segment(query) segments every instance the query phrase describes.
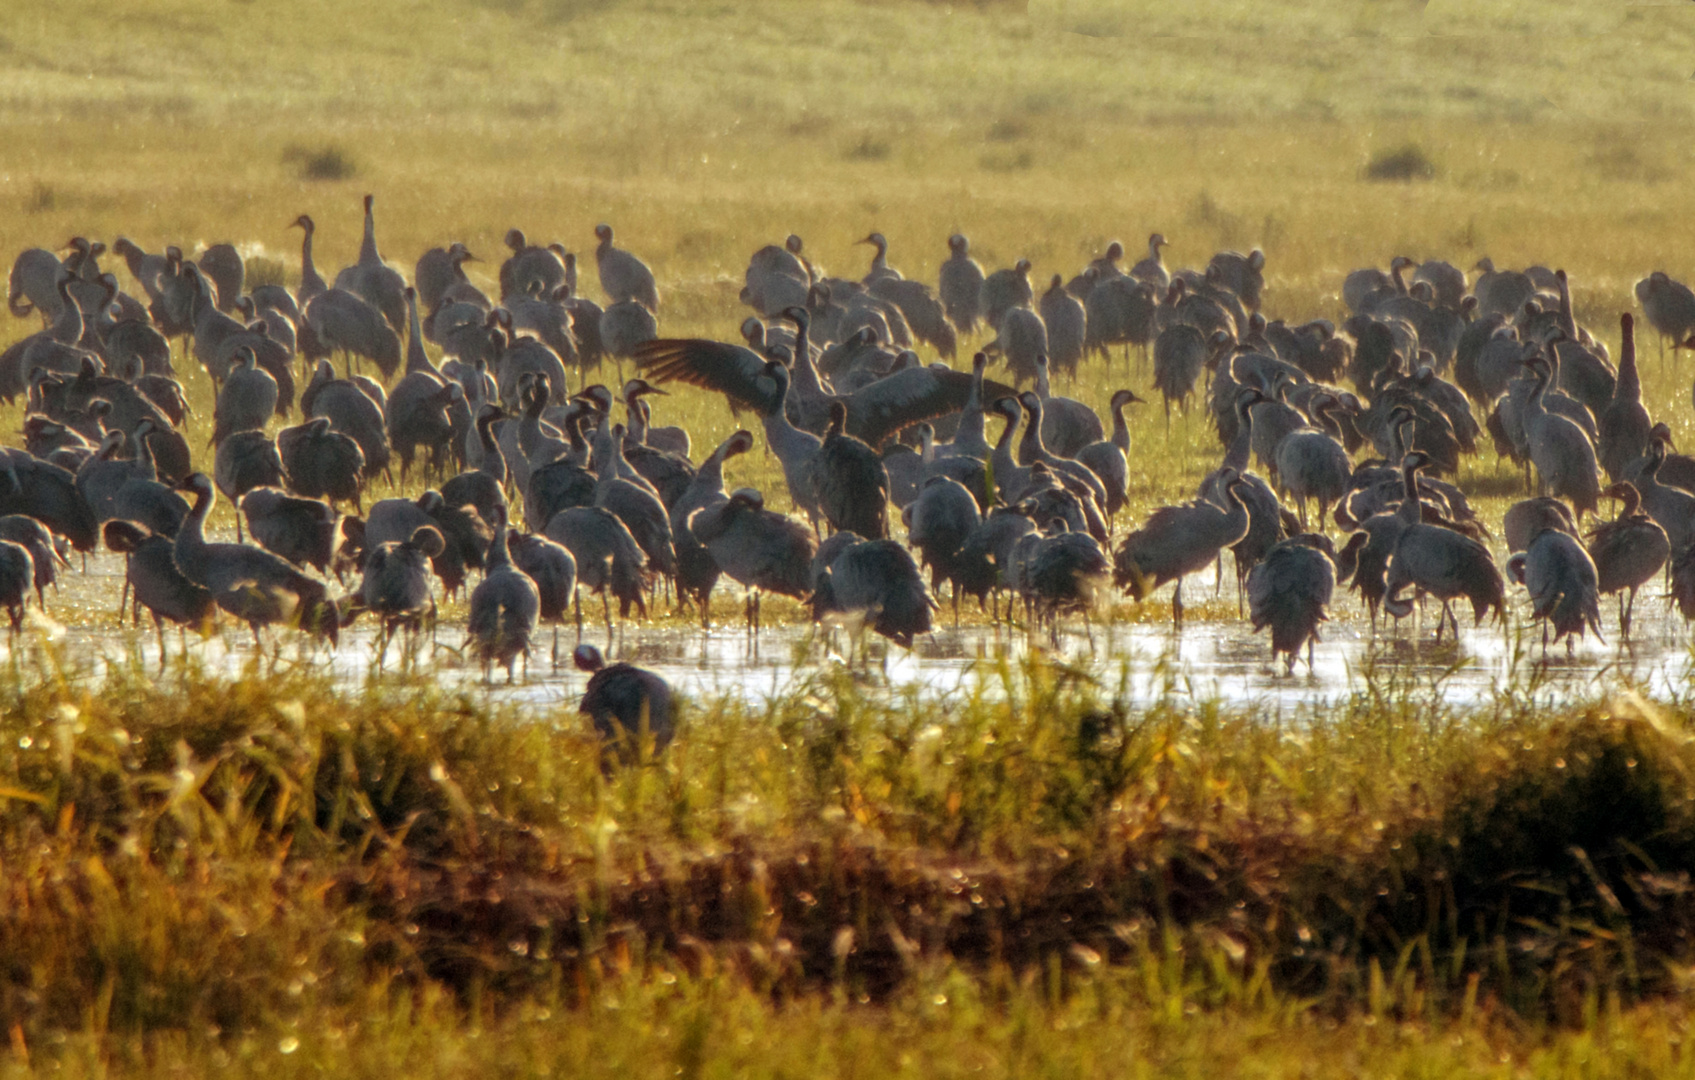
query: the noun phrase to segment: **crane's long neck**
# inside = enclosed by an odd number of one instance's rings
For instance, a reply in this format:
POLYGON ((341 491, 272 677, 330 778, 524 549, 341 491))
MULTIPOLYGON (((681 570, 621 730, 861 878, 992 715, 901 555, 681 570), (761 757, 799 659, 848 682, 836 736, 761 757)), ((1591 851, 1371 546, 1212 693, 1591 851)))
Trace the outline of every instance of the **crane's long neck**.
POLYGON ((1130 437, 1124 412, 1126 402, 1117 402, 1112 405, 1113 421, 1113 427, 1111 441, 1127 458, 1130 452, 1130 437))
POLYGON ((302 255, 302 265, 300 297, 302 303, 310 297, 327 290, 327 285, 316 270, 313 255, 314 228, 303 228, 302 255))
POLYGON ((1641 386, 1636 359, 1636 353, 1633 329, 1627 328, 1624 332, 1621 344, 1621 353, 1616 378, 1614 400, 1618 402, 1641 403, 1641 386))
POLYGON ((809 342, 809 333, 807 324, 803 322, 798 328, 794 356, 794 386, 808 396, 813 397, 828 396, 831 392, 825 385, 812 357, 809 342))
POLYGON ((643 445, 647 444, 647 436, 648 428, 646 411, 643 404, 639 398, 631 398, 626 402, 627 416, 627 435, 638 444, 643 445))
POLYGON ((381 261, 375 238, 373 205, 368 199, 365 208, 364 229, 359 259, 361 265, 380 265, 381 261))
POLYGON ((1572 308, 1569 283, 1565 275, 1561 274, 1557 279, 1559 296, 1558 311, 1558 324, 1569 339, 1575 342, 1579 340, 1577 327, 1572 308))
POLYGON ((1403 524, 1416 525, 1422 521, 1422 509, 1420 503, 1417 482, 1416 467, 1410 463, 1403 465, 1403 500, 1398 510, 1398 514, 1403 524))
POLYGON ((406 362, 406 372, 411 373, 418 372, 440 377, 440 372, 430 360, 423 344, 423 336, 416 295, 408 296, 409 341, 406 362))
POLYGON ((81 340, 85 327, 83 316, 80 307, 69 293, 68 289, 60 289, 62 302, 61 310, 52 327, 51 336, 61 344, 74 345, 81 340))
POLYGON ((1020 466, 1015 462, 1011 448, 1012 440, 1020 424, 1021 414, 1006 413, 1007 423, 995 445, 992 458, 993 469, 997 485, 1003 493, 1014 488, 1014 480, 1027 474, 1028 470, 1020 466))
POLYGON ((1252 413, 1251 407, 1239 407, 1237 411, 1238 427, 1236 434, 1222 462, 1222 467, 1232 468, 1239 474, 1245 471, 1249 462, 1251 447, 1252 413))
POLYGON ((143 479, 157 481, 157 469, 154 455, 148 435, 144 434, 134 438, 136 467, 143 479))
POLYGON ((180 567, 203 565, 208 545, 204 533, 205 521, 211 509, 214 495, 208 489, 196 493, 195 501, 180 528, 175 541, 176 560, 180 567))
POLYGON ((731 444, 731 440, 726 440, 700 465, 690 486, 695 492, 716 492, 722 494, 724 490, 722 470, 731 444))
POLYGON ((1019 455, 1025 462, 1048 461, 1049 455, 1044 443, 1042 435, 1043 412, 1040 397, 1030 409, 1019 448, 1019 455))
POLYGON ((512 564, 509 551, 507 522, 503 519, 497 522, 488 552, 485 558, 485 574, 491 574, 498 570, 510 568, 512 564))
POLYGON ((496 418, 493 414, 479 418, 476 428, 476 442, 478 446, 479 462, 477 468, 494 478, 498 482, 504 484, 507 478, 508 472, 503 450, 492 432, 492 424, 496 418))

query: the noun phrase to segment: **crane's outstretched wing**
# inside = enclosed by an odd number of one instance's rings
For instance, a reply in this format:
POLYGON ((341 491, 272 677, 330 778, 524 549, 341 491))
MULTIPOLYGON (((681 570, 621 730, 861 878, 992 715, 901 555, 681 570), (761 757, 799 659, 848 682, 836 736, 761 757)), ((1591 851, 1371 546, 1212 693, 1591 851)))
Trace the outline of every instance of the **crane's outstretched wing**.
MULTIPOLYGON (((973 375, 929 366, 902 370, 868 385, 847 398, 848 412, 847 431, 874 447, 908 426, 948 415, 964 408, 970 394, 973 375)), ((1016 394, 1015 389, 991 380, 984 380, 983 399, 985 403, 1016 394)))
POLYGON ((725 394, 734 406, 769 414, 777 408, 776 383, 767 372, 767 360, 746 347, 705 339, 658 339, 639 344, 632 354, 638 368, 644 376, 657 383, 676 381, 725 394))

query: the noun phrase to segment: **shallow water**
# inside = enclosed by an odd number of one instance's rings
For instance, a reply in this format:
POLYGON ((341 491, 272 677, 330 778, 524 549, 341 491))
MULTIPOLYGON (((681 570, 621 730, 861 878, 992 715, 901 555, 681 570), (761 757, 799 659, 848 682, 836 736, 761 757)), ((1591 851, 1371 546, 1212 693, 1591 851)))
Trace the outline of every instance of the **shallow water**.
MULTIPOLYGON (((1291 674, 1271 657, 1268 634, 1253 634, 1245 620, 1189 619, 1179 633, 1164 621, 1065 623, 1056 648, 1045 635, 977 625, 954 629, 946 623, 908 651, 870 635, 851 667, 862 683, 894 692, 998 691, 1000 665, 1040 652, 1090 672, 1134 706, 1172 699, 1256 707, 1280 714, 1314 713, 1356 695, 1394 691, 1455 706, 1485 705, 1505 689, 1549 704, 1591 699, 1626 686, 1664 698, 1683 695, 1695 672, 1688 630, 1657 591, 1638 596, 1631 643, 1620 644, 1614 602, 1602 603, 1605 639, 1541 648, 1539 628, 1524 626, 1520 589, 1508 624, 1471 628, 1462 614, 1459 640, 1434 641, 1435 606, 1424 617, 1373 631, 1353 596, 1342 597, 1308 668, 1304 657, 1291 674)), ((673 626, 617 626, 609 649, 604 626, 590 622, 584 634, 613 660, 630 660, 656 671, 692 696, 737 695, 754 702, 793 691, 830 665, 845 665, 848 633, 793 626, 767 628, 754 640, 737 624, 706 630, 673 626)), ((157 671, 161 651, 151 627, 119 626, 115 616, 124 569, 119 557, 103 552, 69 570, 58 591, 48 594, 48 611, 14 647, 29 650, 50 639, 66 667, 82 679, 98 679, 109 663, 138 663, 157 671)), ((559 632, 559 666, 552 663, 552 628, 542 628, 530 664, 511 685, 500 672, 486 685, 480 668, 462 659, 463 621, 450 615, 406 650, 399 639, 389 647, 384 673, 425 674, 447 688, 462 687, 540 714, 574 703, 587 678, 569 664, 576 628, 559 632)), ((375 629, 365 620, 344 633, 339 649, 308 647, 287 631, 266 638, 285 663, 325 668, 350 689, 377 677, 375 629)), ((166 632, 168 660, 176 663, 185 647, 208 670, 236 675, 253 662, 253 641, 248 631, 228 620, 207 640, 166 632)))

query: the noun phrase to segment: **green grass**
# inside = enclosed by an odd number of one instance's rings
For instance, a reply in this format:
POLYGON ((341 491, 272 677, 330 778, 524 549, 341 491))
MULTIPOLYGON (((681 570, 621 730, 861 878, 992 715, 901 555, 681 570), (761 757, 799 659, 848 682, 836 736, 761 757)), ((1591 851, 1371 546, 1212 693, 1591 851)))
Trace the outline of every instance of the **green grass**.
MULTIPOLYGON (((103 688, 31 678, 0 706, 0 1014, 12 1074, 498 1075, 547 1072, 708 1075, 1687 1075, 1691 765, 1687 709, 1627 697, 1549 714, 1509 689, 1492 709, 1454 714, 1392 684, 1319 718, 1171 706, 1131 715, 1082 674, 1040 666, 1006 672, 999 696, 893 701, 820 678, 769 703, 693 702, 679 743, 659 765, 602 778, 598 750, 572 714, 536 724, 396 679, 342 695, 311 678, 116 677, 103 688)), ((235 241, 274 279, 297 280, 296 215, 313 213, 326 272, 353 261, 361 195, 376 192, 382 250, 406 270, 425 247, 463 239, 491 282, 507 227, 587 253, 602 219, 657 270, 663 332, 732 337, 747 254, 794 231, 825 267, 856 275, 878 228, 905 274, 930 280, 956 229, 990 268, 1031 257, 1037 282, 1159 230, 1179 266, 1228 247, 1267 251, 1269 315, 1336 315, 1345 271, 1397 255, 1566 266, 1580 318, 1612 346, 1635 279, 1657 267, 1687 278, 1691 19, 1684 7, 1364 0, 1339 5, 1109 2, 426 0, 367 5, 170 0, 99 8, 14 0, 0 26, 0 251, 127 234, 150 249, 235 241), (1434 173, 1414 184, 1371 182, 1370 165, 1414 146, 1434 173)), ((1187 492, 1219 454, 1204 419, 1133 410, 1133 517, 1187 492)), ((720 400, 687 391, 656 410, 707 445, 734 429, 720 400)), ((1688 381, 1649 346, 1648 399, 1689 440, 1688 381)), ((1492 521, 1512 498, 1488 452, 1461 476, 1492 521)), ((1148 376, 1117 362, 1060 389, 1094 404, 1148 376)), ((203 373, 179 360, 196 409, 189 441, 203 445, 213 404, 203 373)), ((730 483, 781 489, 774 463, 755 453, 732 465, 730 483)))

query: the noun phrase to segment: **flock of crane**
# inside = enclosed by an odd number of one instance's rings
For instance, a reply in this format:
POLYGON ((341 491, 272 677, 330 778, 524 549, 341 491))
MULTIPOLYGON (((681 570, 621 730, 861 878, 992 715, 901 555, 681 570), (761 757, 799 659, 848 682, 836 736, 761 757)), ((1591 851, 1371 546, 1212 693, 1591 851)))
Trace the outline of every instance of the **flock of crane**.
MULTIPOLYGON (((1505 608, 1506 579, 1482 540, 1492 535, 1451 479, 1487 435, 1539 488, 1498 521, 1546 642, 1600 631, 1600 597, 1619 593, 1620 631, 1628 637, 1635 592, 1663 572, 1685 617, 1695 617, 1695 469, 1643 405, 1632 314, 1623 314, 1618 361, 1574 316, 1564 271, 1456 267, 1401 258, 1345 278, 1346 321, 1290 324, 1260 315, 1264 254, 1218 253, 1201 271, 1167 269, 1160 234, 1127 270, 1121 244, 1036 294, 1027 260, 985 275, 958 234, 933 288, 894 269, 882 234, 862 279, 831 278, 810 261, 798 236, 753 253, 740 299, 752 309, 735 342, 659 337, 660 295, 651 270, 599 225, 595 257, 605 308, 579 294, 575 254, 509 231, 496 301, 469 279, 465 244, 425 252, 408 280, 380 256, 370 196, 359 260, 326 282, 313 263, 314 221, 303 214, 300 288, 248 283, 234 246, 150 254, 125 237, 111 245, 145 295, 129 296, 99 261, 107 246, 84 238, 18 255, 8 282, 9 311, 42 326, 0 353, 0 399, 27 399, 22 447, 0 452, 0 596, 17 630, 32 592, 40 604, 72 549, 122 552, 135 608, 163 625, 204 626, 221 610, 254 630, 277 623, 330 640, 362 612, 380 623, 382 644, 435 618, 434 592, 470 590, 467 643, 486 670, 528 657, 540 623, 582 622, 580 592, 601 593, 606 618, 644 616, 660 591, 709 620, 711 594, 724 576, 746 589, 746 625, 757 632, 764 592, 808 601, 816 619, 847 621, 905 645, 931 629, 939 592, 973 598, 992 615, 1046 628, 1101 607, 1116 587, 1137 600, 1174 581, 1173 618, 1182 624, 1182 580, 1232 555, 1240 597, 1291 668, 1316 637, 1339 583, 1359 592, 1372 616, 1405 617, 1425 595, 1441 603, 1438 639, 1463 598, 1478 621, 1505 608), (1189 501, 1159 508, 1133 529, 1115 529, 1133 475, 1125 408, 1143 400, 1127 388, 1112 394, 1108 422, 1049 383, 1117 347, 1151 354, 1151 393, 1185 410, 1198 398, 1216 427, 1223 458, 1189 501), (726 489, 724 466, 757 442, 740 429, 696 462, 688 432, 653 423, 653 398, 675 382, 706 389, 757 417, 796 514, 778 511, 754 488, 726 489), (175 337, 217 387, 209 474, 182 432, 189 406, 171 352, 175 337), (420 497, 364 502, 369 483, 396 470, 437 482, 420 497), (206 520, 219 494, 239 506, 236 542, 208 540, 206 520), (638 376, 611 388, 587 380, 604 357, 633 361, 638 376), (962 335, 994 335, 965 371, 950 367, 962 335), (1620 504, 1615 519, 1598 518, 1603 497, 1620 504)), ((669 729, 669 693, 660 679, 581 645, 573 659, 592 672, 596 723, 669 729)), ((1676 349, 1695 333, 1695 292, 1657 271, 1635 288, 1646 321, 1676 349)))

